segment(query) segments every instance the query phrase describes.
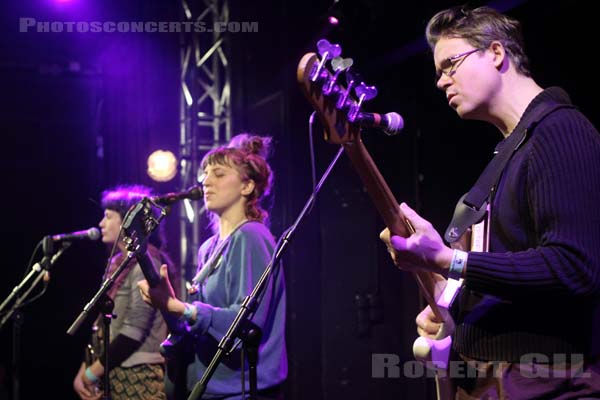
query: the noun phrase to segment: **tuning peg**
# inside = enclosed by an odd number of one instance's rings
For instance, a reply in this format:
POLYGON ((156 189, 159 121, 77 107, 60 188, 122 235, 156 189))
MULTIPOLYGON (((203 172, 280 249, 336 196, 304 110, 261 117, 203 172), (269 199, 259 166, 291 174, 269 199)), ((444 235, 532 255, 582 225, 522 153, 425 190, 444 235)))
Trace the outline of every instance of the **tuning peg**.
POLYGON ((315 82, 320 81, 322 82, 328 80, 330 76, 329 72, 323 69, 321 63, 315 63, 312 67, 310 74, 310 78, 311 82, 315 82))
POLYGON ((337 57, 341 54, 342 48, 337 44, 332 44, 325 39, 320 39, 317 44, 318 51, 321 59, 317 67, 311 73, 311 81, 316 82, 319 78, 325 76, 321 72, 323 68, 325 62, 329 59, 337 57))
POLYGON ((340 56, 342 49, 338 44, 332 44, 325 39, 322 39, 317 42, 317 48, 322 60, 332 59, 340 56))
POLYGON ((352 73, 349 69, 345 71, 346 85, 346 90, 341 92, 338 97, 336 104, 336 108, 339 110, 346 108, 352 101, 348 101, 349 95, 358 80, 356 78, 356 74, 352 73))
POLYGON ((358 102, 351 105, 348 114, 348 119, 350 122, 354 122, 360 110, 362 103, 376 97, 377 93, 377 88, 374 86, 368 86, 363 82, 361 82, 360 85, 356 86, 354 90, 358 98, 358 102))
POLYGON ((331 94, 334 91, 338 91, 339 87, 335 85, 336 82, 339 75, 342 71, 347 70, 352 66, 353 60, 350 58, 343 59, 342 57, 336 57, 331 61, 331 65, 334 71, 334 73, 330 78, 323 88, 323 94, 327 96, 331 94))
POLYGON ((348 70, 353 64, 353 59, 351 58, 343 58, 338 56, 338 57, 333 58, 331 62, 332 69, 337 72, 342 72, 340 71, 348 70))
POLYGON ((355 92, 357 96, 359 99, 359 106, 363 101, 367 101, 372 99, 377 96, 377 88, 374 86, 367 86, 364 82, 360 82, 362 83, 355 88, 355 92))
POLYGON ((360 105, 357 105, 356 103, 352 103, 354 104, 351 104, 347 114, 347 117, 348 121, 353 122, 355 122, 356 119, 360 110, 360 105))
POLYGON ((358 73, 348 70, 345 73, 345 75, 346 83, 347 87, 353 86, 352 87, 356 85, 356 83, 360 81, 360 77, 358 73))

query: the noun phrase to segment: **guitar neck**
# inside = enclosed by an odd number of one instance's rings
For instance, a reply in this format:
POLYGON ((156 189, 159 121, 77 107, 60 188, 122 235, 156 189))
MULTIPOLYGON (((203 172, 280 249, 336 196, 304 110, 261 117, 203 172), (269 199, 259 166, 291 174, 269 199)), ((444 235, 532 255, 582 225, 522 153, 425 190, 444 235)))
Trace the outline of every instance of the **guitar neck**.
MULTIPOLYGON (((386 225, 393 235, 408 237, 414 230, 400 211, 398 204, 389 187, 381 174, 375 164, 360 138, 357 138, 355 141, 343 143, 346 152, 367 190, 375 206, 386 225)), ((435 284, 437 280, 432 272, 417 272, 412 274, 419 285, 423 296, 439 320, 444 320, 443 316, 436 303, 435 298, 435 284)))
MULTIPOLYGON (((161 280, 158 270, 155 265, 153 260, 147 251, 141 251, 135 254, 143 274, 151 288, 157 286, 161 280)), ((161 311, 161 313, 165 321, 170 332, 177 334, 183 332, 184 328, 180 320, 176 317, 167 312, 161 311)))
MULTIPOLYGON (((323 84, 333 87, 339 69, 334 77, 323 65, 327 58, 322 60, 314 53, 308 53, 303 56, 298 65, 297 72, 297 79, 301 90, 317 113, 324 128, 325 138, 328 142, 343 145, 379 213, 392 234, 407 237, 414 231, 406 219, 401 213, 396 200, 363 144, 360 138, 360 126, 349 122, 345 112, 347 103, 351 102, 350 90, 338 85, 336 90, 324 93, 322 89, 323 84), (339 96, 343 96, 341 102, 339 96)), ((424 297, 439 321, 445 320, 435 301, 435 288, 437 280, 435 274, 427 272, 412 273, 424 297)), ((325 46, 327 51, 340 52, 339 46, 331 44, 325 40, 321 40, 319 46, 325 46)), ((365 95, 370 91, 372 98, 375 87, 366 87, 362 82, 359 89, 365 95)), ((360 107, 354 102, 353 107, 360 107)), ((355 94, 359 88, 354 88, 355 94)))
POLYGON ((396 200, 388 186, 365 147, 361 139, 351 142, 344 143, 345 150, 360 177, 385 224, 390 230, 392 234, 406 237, 410 236, 412 228, 407 225, 406 220, 401 214, 396 200))

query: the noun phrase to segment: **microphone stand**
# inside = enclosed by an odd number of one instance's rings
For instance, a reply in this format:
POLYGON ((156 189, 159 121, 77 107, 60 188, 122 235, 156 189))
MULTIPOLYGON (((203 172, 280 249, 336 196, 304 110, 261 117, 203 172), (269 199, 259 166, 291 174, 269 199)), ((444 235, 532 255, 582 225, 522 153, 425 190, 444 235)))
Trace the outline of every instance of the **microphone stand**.
POLYGON ((98 306, 103 316, 103 351, 102 363, 104 367, 104 373, 102 378, 104 391, 102 399, 110 399, 110 388, 108 363, 109 359, 110 324, 111 320, 117 316, 112 314, 114 305, 112 299, 106 294, 113 285, 116 279, 123 271, 130 261, 136 254, 134 251, 129 251, 127 255, 121 263, 111 275, 105 279, 97 293, 93 297, 84 307, 82 311, 67 331, 67 334, 73 336, 87 318, 90 312, 94 311, 98 306), (102 303, 98 304, 102 299, 102 303))
POLYGON ((0 322, 0 330, 10 317, 22 303, 32 290, 43 277, 46 271, 49 271, 52 266, 55 262, 70 245, 70 242, 64 242, 61 248, 56 254, 52 255, 54 248, 53 250, 52 238, 49 236, 45 236, 43 240, 44 255, 41 261, 33 265, 31 270, 17 286, 15 286, 9 296, 4 300, 0 306, 0 314, 2 314, 3 309, 13 300, 24 287, 30 279, 35 278, 32 284, 24 294, 16 300, 11 309, 6 314, 0 322))
POLYGON ((13 342, 12 347, 13 354, 12 355, 12 400, 20 400, 20 371, 21 359, 20 355, 21 343, 21 335, 22 325, 24 321, 24 316, 22 311, 15 311, 13 318, 13 336, 12 338, 13 342))
POLYGON ((270 261, 250 295, 246 296, 237 315, 219 344, 216 352, 200 380, 195 385, 187 400, 193 400, 201 398, 205 391, 208 383, 223 357, 231 352, 234 338, 239 338, 244 344, 244 348, 249 350, 248 356, 250 367, 249 379, 250 383, 250 399, 257 400, 257 379, 256 366, 258 358, 258 345, 261 339, 261 333, 259 328, 249 320, 254 314, 259 305, 262 293, 265 290, 273 269, 279 267, 281 259, 297 228, 305 216, 311 210, 320 189, 344 150, 341 146, 338 152, 328 167, 294 223, 284 234, 283 239, 279 241, 270 261))
POLYGON ((11 308, 2 318, 0 322, 0 331, 5 324, 12 316, 13 322, 13 328, 12 337, 13 341, 12 370, 12 380, 13 382, 12 395, 13 400, 18 400, 20 396, 20 367, 21 359, 20 355, 21 341, 21 331, 24 320, 23 312, 19 310, 24 301, 43 278, 46 272, 50 270, 52 266, 55 262, 70 245, 70 242, 64 242, 62 246, 56 254, 52 255, 53 249, 53 243, 50 235, 43 238, 43 242, 44 255, 42 259, 39 263, 34 264, 31 270, 25 277, 13 290, 0 306, 0 312, 13 300, 24 287, 31 278, 36 276, 31 285, 21 296, 16 299, 11 308))
MULTIPOLYGON (((149 268, 144 268, 144 255, 146 251, 146 241, 150 234, 158 225, 168 212, 168 207, 160 207, 150 199, 145 198, 130 208, 123 218, 121 228, 129 236, 124 239, 127 244, 128 254, 116 269, 102 284, 99 290, 85 306, 83 310, 68 330, 68 335, 74 335, 81 325, 86 319, 89 313, 97 307, 97 303, 102 300, 100 310, 103 315, 103 351, 102 363, 104 367, 103 382, 104 390, 102 399, 110 399, 110 391, 109 370, 108 366, 109 358, 110 324, 112 319, 118 317, 112 313, 114 304, 111 298, 106 294, 113 285, 115 281, 132 259, 136 257, 144 273, 154 272, 154 281, 161 279, 154 270, 148 271, 149 268), (155 204, 161 211, 159 219, 149 219, 140 222, 140 212, 148 211, 149 203, 155 204)), ((194 194, 198 189, 194 187, 194 194)), ((175 196, 173 193, 168 196, 175 196)))

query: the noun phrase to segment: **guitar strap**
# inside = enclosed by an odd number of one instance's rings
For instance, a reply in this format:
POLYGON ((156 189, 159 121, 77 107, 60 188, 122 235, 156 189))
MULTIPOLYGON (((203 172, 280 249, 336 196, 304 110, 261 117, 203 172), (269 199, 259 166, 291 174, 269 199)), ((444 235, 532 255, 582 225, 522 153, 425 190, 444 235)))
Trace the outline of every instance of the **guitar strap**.
POLYGON ((214 243, 210 245, 212 247, 209 258, 204 262, 202 267, 193 279, 194 286, 201 287, 204 282, 212 273, 220 263, 222 253, 225 247, 229 242, 234 233, 244 224, 249 220, 243 220, 236 226, 234 228, 230 234, 220 242, 218 240, 218 234, 213 237, 214 243))
POLYGON ((444 235, 445 240, 450 243, 457 241, 468 228, 481 220, 484 215, 493 190, 500 178, 502 172, 515 152, 525 141, 536 126, 549 114, 561 108, 576 108, 569 104, 560 104, 553 102, 544 102, 535 107, 532 111, 528 113, 509 137, 497 147, 496 154, 484 170, 472 188, 458 202, 452 219, 444 235))

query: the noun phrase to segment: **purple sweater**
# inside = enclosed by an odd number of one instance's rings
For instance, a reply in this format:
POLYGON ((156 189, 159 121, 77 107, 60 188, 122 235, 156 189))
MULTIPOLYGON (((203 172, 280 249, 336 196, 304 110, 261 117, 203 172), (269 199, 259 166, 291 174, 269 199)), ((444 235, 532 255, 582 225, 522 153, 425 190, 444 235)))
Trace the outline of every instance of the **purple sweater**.
MULTIPOLYGON (((483 360, 499 360, 517 362, 523 354, 531 353, 546 354, 550 360, 555 353, 590 355, 593 340, 600 332, 593 332, 594 318, 600 292, 600 135, 588 120, 576 109, 563 108, 551 113, 534 129, 509 162, 502 175, 492 205, 490 253, 470 252, 465 284, 457 305, 457 329, 455 337, 455 350, 470 357, 483 360)), ((559 88, 549 88, 536 97, 527 108, 525 115, 542 102, 570 103, 568 95, 559 88)), ((502 150, 503 140, 496 149, 502 150)))
MULTIPOLYGON (((217 266, 204 282, 198 294, 189 299, 197 308, 197 320, 189 332, 194 338, 195 361, 188 367, 187 374, 188 389, 190 392, 202 376, 217 350, 217 345, 227 331, 236 316, 245 297, 251 293, 270 260, 275 244, 271 233, 266 226, 259 222, 251 221, 240 226, 228 239, 217 262, 217 266)), ((257 385, 259 390, 270 388, 283 382, 287 376, 287 356, 285 342, 285 314, 286 302, 283 270, 279 269, 265 289, 262 299, 252 321, 261 327, 263 335, 259 350, 257 373, 257 385)), ((226 395, 228 400, 241 399, 241 382, 240 353, 235 351, 221 363, 208 383, 204 398, 222 398, 226 395)), ((214 236, 202 245, 199 252, 199 269, 203 266, 217 247, 215 242, 218 238, 214 236)), ((245 376, 247 393, 249 389, 249 375, 247 370, 245 376)))

